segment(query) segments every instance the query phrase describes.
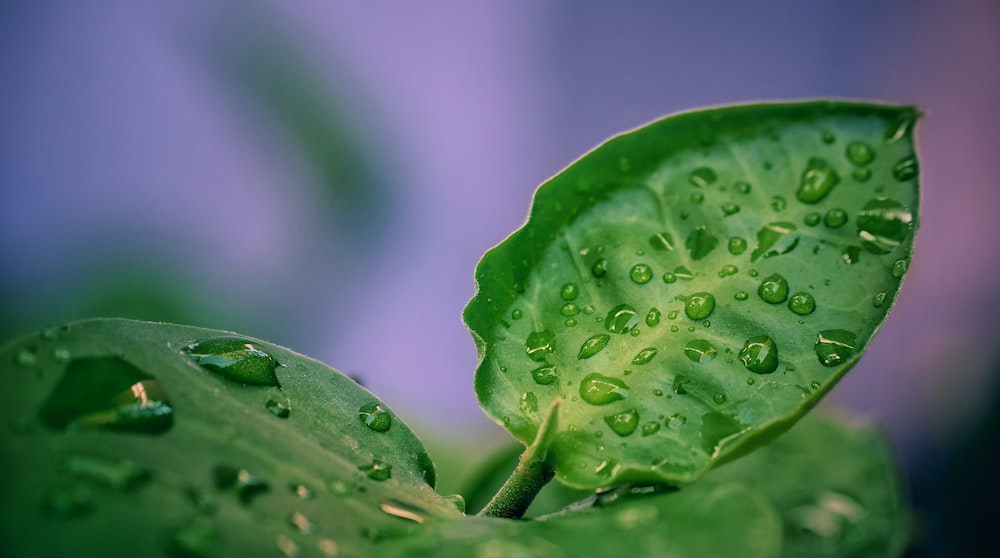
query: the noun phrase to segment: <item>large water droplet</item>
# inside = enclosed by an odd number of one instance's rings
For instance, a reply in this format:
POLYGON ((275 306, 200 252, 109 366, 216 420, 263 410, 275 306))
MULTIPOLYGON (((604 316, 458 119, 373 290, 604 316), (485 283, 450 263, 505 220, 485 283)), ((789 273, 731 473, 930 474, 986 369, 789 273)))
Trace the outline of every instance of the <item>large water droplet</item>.
POLYGON ((757 374, 768 374, 772 373, 777 369, 778 363, 778 354, 776 344, 770 336, 764 335, 749 338, 745 343, 739 354, 740 359, 748 370, 757 374))
POLYGON ((704 364, 713 360, 717 355, 717 350, 709 341, 702 339, 695 339, 686 344, 683 350, 686 357, 693 362, 700 364, 704 364))
POLYGON ((890 252, 906 239, 910 232, 913 225, 913 216, 910 210, 898 202, 887 198, 876 198, 865 204, 857 218, 858 233, 866 249, 875 254, 885 254, 890 252))
POLYGON ((657 353, 657 349, 653 347, 648 347, 643 349, 632 359, 631 363, 635 365, 643 365, 648 363, 654 358, 657 353))
POLYGON ((818 335, 816 343, 814 347, 817 357, 822 365, 828 367, 833 367, 845 363, 853 354, 857 344, 857 338, 855 334, 849 331, 841 329, 822 330, 818 335))
POLYGON ((655 327, 660 323, 661 319, 661 311, 654 307, 650 309, 645 318, 645 322, 648 327, 655 327))
POLYGON ((228 379, 245 384, 279 386, 275 373, 277 361, 257 342, 234 336, 218 336, 204 339, 187 345, 184 351, 195 363, 208 370, 219 374, 228 379))
POLYGON ((520 320, 523 316, 523 311, 519 309, 513 309, 511 313, 511 318, 514 320, 520 320))
POLYGON ((709 233, 703 225, 690 233, 685 242, 685 245, 689 252, 692 260, 699 260, 705 257, 715 249, 718 243, 718 238, 709 233))
POLYGON ((772 304, 777 304, 782 303, 787 299, 789 292, 789 286, 787 281, 782 275, 775 273, 764 279, 758 288, 758 294, 763 301, 772 304))
POLYGON ((218 465, 212 470, 215 487, 220 490, 229 490, 235 492, 242 504, 249 505, 254 498, 270 490, 270 484, 251 473, 246 469, 234 467, 229 465, 218 465))
POLYGON ((671 234, 667 232, 662 232, 649 237, 649 243, 656 251, 670 251, 674 249, 675 243, 671 234))
POLYGON ((656 433, 660 430, 661 426, 658 422, 648 422, 642 426, 641 432, 643 437, 652 435, 656 433))
POLYGON ((919 173, 919 168, 918 163, 915 157, 911 156, 899 161, 893 168, 893 175, 898 181, 902 182, 910 180, 916 177, 919 173))
POLYGON ((685 305, 685 313, 687 317, 693 320, 701 320, 707 318, 714 310, 716 303, 714 295, 707 292, 698 292, 688 296, 685 305))
POLYGON ((745 252, 748 246, 747 242, 744 238, 740 237, 731 237, 728 242, 728 251, 733 255, 739 255, 745 252))
POLYGON ((576 284, 572 283, 566 283, 561 287, 560 294, 561 298, 566 301, 573 301, 578 297, 579 293, 579 288, 576 284))
POLYGON ((649 282, 653 276, 653 272, 650 266, 646 264, 637 264, 630 269, 630 279, 637 284, 644 284, 649 282))
POLYGON ((838 228, 847 223, 847 213, 842 209, 835 208, 828 210, 824 217, 824 224, 830 228, 838 228))
POLYGON ((813 227, 819 224, 823 217, 817 212, 809 212, 804 218, 804 222, 808 227, 813 227))
POLYGON ((884 304, 886 300, 887 294, 885 291, 882 291, 874 295, 872 303, 875 308, 881 308, 884 304))
POLYGON ((861 141, 853 141, 848 144, 846 148, 846 156, 851 163, 856 166, 865 166, 871 163, 875 157, 875 152, 869 144, 861 141))
POLYGON ((609 264, 607 260, 602 258, 594 262, 594 263, 591 267, 591 272, 594 277, 599 278, 604 277, 607 273, 609 264))
POLYGON ((904 259, 900 259, 893 262, 891 269, 891 276, 898 279, 903 277, 906 273, 908 269, 909 264, 908 260, 904 259))
POLYGON ((535 413, 538 409, 538 402, 537 397, 534 392, 526 392, 521 395, 519 406, 522 413, 535 413))
POLYGON ((578 305, 572 302, 567 302, 562 306, 560 310, 560 314, 566 317, 571 317, 579 314, 581 310, 578 305))
POLYGON ((757 245, 751 255, 751 261, 755 261, 762 257, 767 258, 787 253, 793 250, 799 242, 799 237, 796 226, 789 222, 772 222, 765 226, 756 233, 757 245))
POLYGON ((358 466, 358 469, 366 474, 370 479, 381 482, 391 478, 392 465, 378 459, 373 459, 370 464, 358 466))
POLYGON ((717 175, 713 169, 709 167, 699 167, 692 171, 689 180, 695 186, 703 188, 713 184, 717 179, 717 175))
POLYGON ((726 202, 720 206, 723 212, 724 216, 732 216, 740 211, 740 206, 734 203, 730 202, 726 202))
POLYGON ((605 327, 609 332, 623 334, 638 325, 639 321, 636 310, 631 306, 627 304, 621 304, 616 306, 608 313, 604 323, 605 327))
POLYGON ((817 157, 809 158, 806 168, 801 176, 800 185, 796 193, 796 198, 803 203, 814 204, 824 199, 839 182, 840 177, 830 164, 824 159, 817 157))
POLYGON ((578 359, 587 359, 595 355, 606 347, 610 339, 610 336, 606 334, 596 334, 587 339, 582 345, 578 354, 578 359))
POLYGON ((526 353, 530 359, 536 362, 543 362, 554 350, 555 334, 547 330, 535 331, 530 334, 526 340, 525 345, 526 353))
POLYGON ((378 402, 373 402, 360 407, 358 414, 359 420, 369 428, 377 432, 385 432, 390 429, 392 422, 392 418, 391 413, 378 402))
POLYGON ((581 398, 586 402, 593 405, 605 405, 624 398, 625 396, 624 390, 628 389, 627 385, 620 379, 610 377, 595 373, 590 373, 581 382, 579 390, 581 398))
POLYGON ((160 383, 131 364, 118 357, 95 357, 72 360, 67 366, 61 378, 40 409, 40 417, 43 424, 55 430, 72 430, 80 428, 100 428, 116 431, 155 434, 166 432, 173 424, 173 410, 160 383))
POLYGON ((553 365, 544 365, 531 371, 531 374, 535 382, 540 385, 550 385, 558 379, 558 375, 556 371, 556 367, 553 365))
POLYGON ((611 430, 620 436, 624 437, 630 435, 636 430, 639 420, 639 416, 637 410, 633 408, 622 412, 610 415, 604 417, 604 420, 611 430))
POLYGON ((788 305, 790 310, 794 313, 800 315, 807 315, 811 313, 815 310, 815 299, 809 293, 803 292, 793 294, 790 298, 788 305))

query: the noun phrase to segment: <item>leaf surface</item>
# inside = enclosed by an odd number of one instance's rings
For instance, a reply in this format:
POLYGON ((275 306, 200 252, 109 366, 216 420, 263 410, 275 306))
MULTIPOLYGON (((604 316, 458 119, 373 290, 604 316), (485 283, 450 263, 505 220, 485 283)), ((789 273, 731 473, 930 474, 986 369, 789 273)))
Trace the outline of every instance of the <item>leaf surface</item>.
POLYGON ((559 479, 572 486, 594 488, 629 482, 683 483, 774 438, 810 409, 857 361, 890 309, 908 265, 918 218, 918 170, 911 133, 918 114, 912 108, 836 102, 736 106, 678 114, 609 140, 538 188, 527 224, 485 255, 476 272, 478 291, 463 313, 480 353, 475 392, 487 414, 525 444, 533 438, 543 411, 557 397, 564 399, 559 422, 564 430, 552 448, 559 479))
POLYGON ((433 491, 434 467, 419 440, 382 402, 348 378, 318 362, 278 346, 232 333, 175 325, 112 319, 85 321, 23 337, 0 348, 5 387, 0 394, 2 425, 0 492, 6 501, 0 512, 3 556, 111 556, 126 553, 138 556, 254 556, 263 555, 366 556, 375 541, 413 533, 440 518, 462 516, 453 504, 433 491))

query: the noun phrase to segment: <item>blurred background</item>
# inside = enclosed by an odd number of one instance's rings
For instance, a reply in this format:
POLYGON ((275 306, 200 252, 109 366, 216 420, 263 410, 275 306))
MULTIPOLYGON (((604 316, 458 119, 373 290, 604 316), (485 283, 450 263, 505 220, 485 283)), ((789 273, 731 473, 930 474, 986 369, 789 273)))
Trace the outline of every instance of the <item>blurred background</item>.
POLYGON ((249 2, 4 2, 0 17, 0 339, 85 316, 124 316, 234 330, 289 346, 361 379, 444 454, 440 478, 449 478, 447 453, 474 439, 498 445, 508 438, 479 411, 471 388, 476 349, 459 316, 474 291, 473 269, 482 254, 523 223, 535 187, 605 138, 668 113, 720 103, 823 97, 881 100, 918 105, 926 114, 918 128, 923 190, 922 229, 906 284, 891 318, 864 359, 828 399, 885 425, 905 468, 917 511, 914 556, 976 555, 1000 549, 991 519, 1000 516, 999 439, 1000 271, 1000 183, 1000 3, 989 1, 672 2, 512 1, 496 2, 249 2))

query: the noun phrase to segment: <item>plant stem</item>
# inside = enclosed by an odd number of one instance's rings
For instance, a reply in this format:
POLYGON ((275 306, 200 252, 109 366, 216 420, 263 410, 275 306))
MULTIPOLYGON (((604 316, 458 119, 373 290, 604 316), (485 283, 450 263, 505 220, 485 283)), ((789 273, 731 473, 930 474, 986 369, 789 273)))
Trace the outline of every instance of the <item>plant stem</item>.
POLYGON ((549 458, 548 450, 558 430, 558 409, 562 400, 557 398, 550 407, 546 417, 540 426, 535 439, 522 453, 518 465, 505 483, 478 515, 486 517, 521 518, 540 490, 555 474, 549 458))

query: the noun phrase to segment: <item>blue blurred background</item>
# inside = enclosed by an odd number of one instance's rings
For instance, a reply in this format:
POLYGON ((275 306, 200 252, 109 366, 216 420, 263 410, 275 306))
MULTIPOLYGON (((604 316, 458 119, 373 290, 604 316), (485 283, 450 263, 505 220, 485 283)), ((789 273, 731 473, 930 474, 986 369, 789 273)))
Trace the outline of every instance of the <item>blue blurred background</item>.
POLYGON ((998 516, 997 437, 1000 277, 1000 183, 1000 2, 986 1, 593 2, 589 1, 419 2, 253 2, 4 2, 0 10, 0 331, 3 339, 61 321, 99 315, 164 320, 238 331, 279 342, 359 378, 427 437, 459 444, 507 437, 481 415, 471 389, 476 351, 459 315, 474 291, 473 269, 481 254, 523 223, 535 187, 608 136, 671 112, 720 103, 822 97, 856 98, 915 104, 927 113, 918 129, 923 189, 922 229, 909 275, 893 315, 864 359, 829 399, 885 425, 907 471, 917 509, 915 556, 945 556, 998 548, 987 520, 998 516))

